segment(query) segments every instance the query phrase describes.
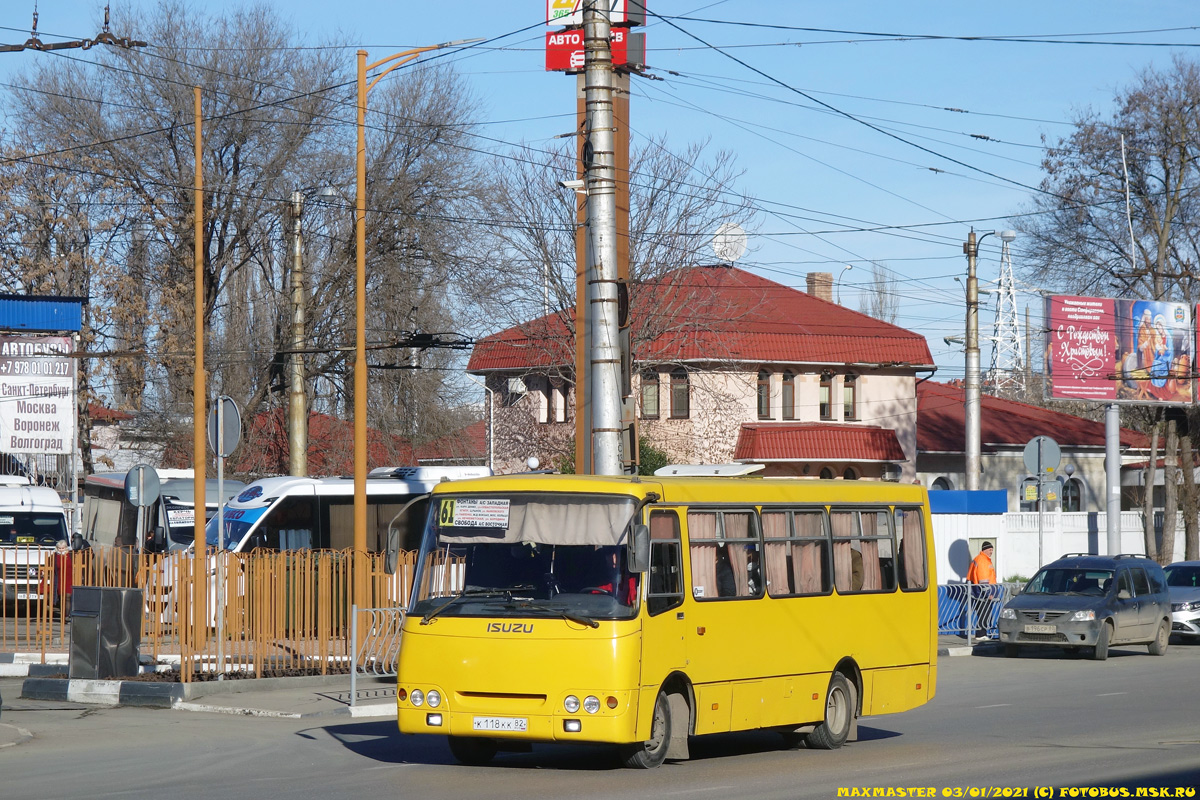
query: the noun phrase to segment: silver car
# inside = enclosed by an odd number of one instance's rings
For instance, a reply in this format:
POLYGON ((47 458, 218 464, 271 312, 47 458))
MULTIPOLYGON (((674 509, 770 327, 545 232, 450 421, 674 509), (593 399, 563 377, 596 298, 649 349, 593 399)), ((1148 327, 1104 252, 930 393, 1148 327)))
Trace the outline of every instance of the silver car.
POLYGON ((1152 655, 1165 655, 1171 628, 1166 581, 1163 570, 1157 563, 1142 556, 1130 555, 1102 556, 1083 554, 1069 554, 1043 567, 1024 588, 1002 608, 999 621, 1000 639, 1007 657, 1016 657, 1023 646, 1054 645, 1075 652, 1088 651, 1095 660, 1106 660, 1110 644, 1146 644, 1152 655))
POLYGON ((1172 633, 1179 636, 1200 639, 1200 561, 1186 561, 1175 563, 1165 568, 1169 596, 1172 614, 1172 633))

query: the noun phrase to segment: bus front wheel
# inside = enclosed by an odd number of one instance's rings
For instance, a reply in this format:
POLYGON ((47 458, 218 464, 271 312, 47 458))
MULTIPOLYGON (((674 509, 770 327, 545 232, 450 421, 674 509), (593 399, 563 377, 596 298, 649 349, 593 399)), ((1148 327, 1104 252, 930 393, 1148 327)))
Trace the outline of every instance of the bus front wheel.
POLYGON ((645 769, 658 767, 665 760, 672 734, 672 720, 669 703, 665 694, 660 691, 656 700, 650 738, 646 741, 627 746, 624 752, 624 763, 626 767, 645 769))
POLYGON ((834 673, 828 686, 824 720, 804 739, 809 748, 830 750, 839 748, 848 738, 855 712, 854 691, 846 677, 841 673, 834 673))
POLYGON ((489 763, 495 756, 498 751, 498 747, 492 739, 485 738, 448 736, 448 743, 452 754, 458 761, 466 765, 477 766, 489 763))

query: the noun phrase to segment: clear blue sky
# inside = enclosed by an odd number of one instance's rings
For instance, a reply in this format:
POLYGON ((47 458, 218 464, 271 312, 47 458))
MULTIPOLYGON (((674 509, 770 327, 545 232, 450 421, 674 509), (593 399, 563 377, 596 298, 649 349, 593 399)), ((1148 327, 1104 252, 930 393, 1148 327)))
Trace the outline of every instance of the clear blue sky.
MULTIPOLYGON (((873 262, 885 263, 896 275, 901 296, 900 324, 926 335, 943 379, 962 377, 962 354, 941 341, 964 330, 963 290, 951 278, 966 275, 961 245, 972 225, 980 232, 1003 227, 1028 201, 1029 191, 1013 184, 1037 185, 1042 138, 1064 136, 1074 111, 1090 107, 1108 113, 1113 93, 1148 65, 1165 66, 1175 52, 1200 56, 1195 3, 1178 0, 1143 2, 1012 0, 1007 3, 779 0, 650 0, 650 10, 671 18, 646 26, 650 71, 662 81, 635 80, 631 123, 636 136, 666 132, 678 146, 700 138, 737 153, 744 174, 739 188, 755 196, 764 213, 741 266, 788 285, 804 288, 806 272, 825 271, 840 277, 842 301, 853 308, 873 262), (961 41, 927 37, 1039 37, 1058 41, 961 41)), ((541 146, 572 127, 574 79, 543 71, 544 0, 331 3, 326 0, 282 0, 275 5, 311 44, 336 30, 377 57, 415 46, 471 37, 502 38, 454 59, 482 100, 483 133, 497 140, 541 146)), ((94 36, 103 14, 101 0, 39 0, 39 32, 45 41, 94 36)), ((5 0, 0 9, 0 42, 21 42, 27 37, 34 0, 5 0)), ((989 237, 981 251, 980 280, 996 277, 998 237, 989 237)), ((28 52, 0 55, 0 83, 11 71, 46 55, 28 52)), ((195 5, 216 13, 242 4, 212 0, 195 5)), ((981 312, 982 334, 990 334, 993 315, 988 307, 981 312)), ((148 4, 113 0, 114 12, 148 4)), ((1012 249, 1019 270, 1021 254, 1019 239, 1012 249)), ((138 30, 113 30, 136 38, 138 30)))

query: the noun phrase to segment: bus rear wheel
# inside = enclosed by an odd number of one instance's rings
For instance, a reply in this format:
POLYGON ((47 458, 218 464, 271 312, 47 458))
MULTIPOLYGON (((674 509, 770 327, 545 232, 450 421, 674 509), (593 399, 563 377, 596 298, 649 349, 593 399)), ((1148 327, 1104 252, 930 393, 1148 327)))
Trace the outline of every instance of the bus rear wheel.
POLYGON ((657 768, 665 759, 672 735, 672 720, 669 703, 665 694, 660 692, 657 697, 654 708, 650 739, 646 741, 627 746, 623 754, 623 762, 626 767, 644 769, 657 768))
POLYGON ((458 761, 466 765, 477 766, 484 765, 492 761, 498 751, 498 747, 493 739, 473 737, 448 736, 448 742, 451 752, 458 761))
POLYGON ((807 735, 805 742, 808 748, 830 750, 839 748, 848 738, 855 712, 854 691, 846 677, 841 673, 833 673, 827 692, 824 720, 813 732, 807 735))

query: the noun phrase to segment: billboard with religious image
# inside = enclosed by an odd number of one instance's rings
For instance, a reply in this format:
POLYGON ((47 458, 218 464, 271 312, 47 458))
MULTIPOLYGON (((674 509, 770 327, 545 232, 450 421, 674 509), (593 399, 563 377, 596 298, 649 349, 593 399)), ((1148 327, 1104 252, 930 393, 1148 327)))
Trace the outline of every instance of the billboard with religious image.
POLYGON ((1187 304, 1161 301, 1060 296, 1046 298, 1046 396, 1056 399, 1155 404, 1191 404, 1195 399, 1193 367, 1195 332, 1191 310, 1187 304))

